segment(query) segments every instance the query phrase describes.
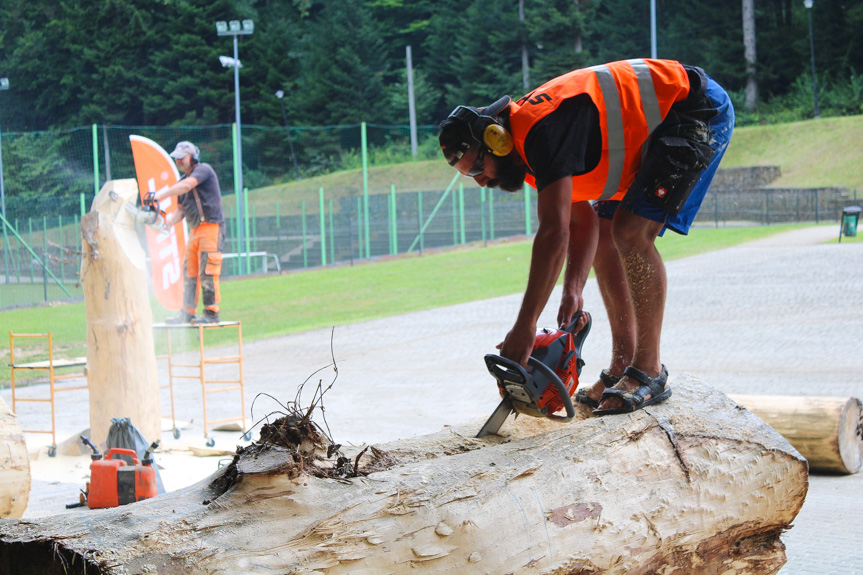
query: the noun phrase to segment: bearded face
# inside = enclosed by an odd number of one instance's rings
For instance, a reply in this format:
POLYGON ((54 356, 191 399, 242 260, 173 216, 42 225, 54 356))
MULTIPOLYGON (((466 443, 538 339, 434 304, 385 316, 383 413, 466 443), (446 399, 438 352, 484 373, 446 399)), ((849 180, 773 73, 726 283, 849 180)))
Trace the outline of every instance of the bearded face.
POLYGON ((524 163, 515 161, 510 155, 505 157, 495 157, 496 169, 495 177, 490 180, 487 185, 489 187, 497 187, 507 192, 517 192, 522 190, 526 175, 526 167, 524 163))

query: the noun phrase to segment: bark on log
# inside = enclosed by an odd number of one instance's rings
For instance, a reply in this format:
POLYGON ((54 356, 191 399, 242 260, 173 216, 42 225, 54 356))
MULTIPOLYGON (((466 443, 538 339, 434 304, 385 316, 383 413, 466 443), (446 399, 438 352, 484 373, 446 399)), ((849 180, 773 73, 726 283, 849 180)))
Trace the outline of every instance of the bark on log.
POLYGON ((240 451, 232 464, 190 488, 117 509, 79 512, 31 522, 0 521, 0 568, 12 573, 58 574, 61 558, 72 572, 124 574, 318 573, 323 574, 453 573, 584 574, 774 574, 786 561, 780 536, 802 507, 808 484, 806 460, 777 432, 712 388, 683 373, 671 382, 675 394, 668 402, 626 415, 583 419, 567 424, 525 417, 505 423, 500 436, 473 439, 481 422, 386 445, 359 460, 359 469, 375 472, 347 480, 315 477, 325 461, 299 460, 291 450, 258 444, 240 451))
POLYGON ((863 466, 863 406, 858 398, 790 396, 730 395, 732 400, 742 405, 775 429, 784 437, 808 460, 810 472, 842 474, 853 474, 859 472, 863 466))
POLYGON ((21 518, 28 504, 31 481, 29 455, 26 448, 25 439, 21 431, 16 416, 0 398, 0 518, 21 518))
POLYGON ((108 181, 96 196, 91 211, 81 218, 83 253, 81 272, 81 281, 85 299, 87 323, 87 355, 91 438, 97 443, 106 441, 112 418, 129 418, 134 426, 151 442, 161 436, 161 411, 149 296, 145 254, 135 231, 134 217, 125 207, 126 202, 135 202, 138 192, 136 180, 108 181), (111 192, 117 193, 118 200, 111 199, 111 192))

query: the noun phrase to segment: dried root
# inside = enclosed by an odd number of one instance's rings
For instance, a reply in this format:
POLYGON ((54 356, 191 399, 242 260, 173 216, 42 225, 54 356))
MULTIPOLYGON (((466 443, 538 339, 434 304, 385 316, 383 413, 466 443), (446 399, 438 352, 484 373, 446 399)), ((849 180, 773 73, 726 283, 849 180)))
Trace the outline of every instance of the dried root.
POLYGON ((239 458, 256 458, 270 450, 276 449, 291 454, 288 463, 279 467, 277 471, 295 477, 301 474, 306 474, 321 478, 348 479, 387 469, 395 465, 396 460, 388 454, 371 446, 366 446, 352 460, 343 453, 342 445, 333 441, 325 416, 323 397, 333 386, 338 376, 338 369, 332 350, 332 337, 331 333, 331 349, 332 363, 314 372, 299 386, 294 400, 284 404, 269 394, 261 393, 256 396, 251 409, 254 417, 255 403, 264 396, 279 405, 278 409, 267 414, 253 425, 252 429, 260 425, 259 439, 246 447, 240 447, 231 465, 235 469, 226 471, 221 487, 225 490, 237 479, 236 465, 239 458), (312 400, 307 407, 303 407, 301 398, 305 385, 321 372, 333 368, 333 379, 325 386, 322 379, 318 379, 312 400), (318 410, 324 425, 319 425, 313 418, 318 410))

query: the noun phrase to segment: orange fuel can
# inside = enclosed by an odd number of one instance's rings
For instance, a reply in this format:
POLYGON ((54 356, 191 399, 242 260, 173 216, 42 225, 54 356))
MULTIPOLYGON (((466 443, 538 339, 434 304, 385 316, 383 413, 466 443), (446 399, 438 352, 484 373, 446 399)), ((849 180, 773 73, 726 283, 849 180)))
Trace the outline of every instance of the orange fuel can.
POLYGON ((157 484, 155 470, 147 459, 142 465, 134 450, 120 448, 111 448, 103 459, 93 459, 90 468, 91 472, 90 487, 87 499, 87 504, 90 509, 115 507, 157 496, 157 484), (132 465, 128 465, 124 459, 114 458, 119 455, 125 455, 132 458, 132 465))

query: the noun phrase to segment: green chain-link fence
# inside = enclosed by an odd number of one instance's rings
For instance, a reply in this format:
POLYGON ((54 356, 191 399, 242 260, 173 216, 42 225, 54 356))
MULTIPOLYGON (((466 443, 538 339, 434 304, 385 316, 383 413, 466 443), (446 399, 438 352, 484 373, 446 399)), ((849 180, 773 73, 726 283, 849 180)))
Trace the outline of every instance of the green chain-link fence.
MULTIPOLYGON (((169 151, 178 140, 191 140, 201 148, 202 160, 215 166, 223 190, 227 230, 224 275, 293 270, 526 234, 535 231, 535 192, 511 194, 459 184, 468 180, 457 178, 430 189, 419 189, 411 182, 394 181, 384 187, 362 184, 326 189, 302 185, 308 177, 353 168, 390 164, 411 159, 409 129, 405 126, 354 125, 317 128, 243 126, 244 222, 240 223, 233 194, 232 125, 173 127, 96 126, 57 132, 13 133, 1 135, 6 217, 1 223, 3 228, 0 264, 0 309, 83 297, 78 281, 81 249, 79 222, 102 183, 110 179, 136 178, 128 135, 137 134, 159 142, 169 151), (289 193, 271 193, 266 186, 298 180, 289 193), (366 162, 361 153, 363 132, 367 142, 366 162), (244 225, 243 246, 239 245, 238 225, 244 225)), ((742 222, 766 224, 790 221, 835 221, 850 198, 849 191, 832 189, 751 191, 724 189, 710 191, 697 220, 719 226, 742 222)), ((436 126, 419 128, 419 158, 434 158, 437 151, 436 126)))

